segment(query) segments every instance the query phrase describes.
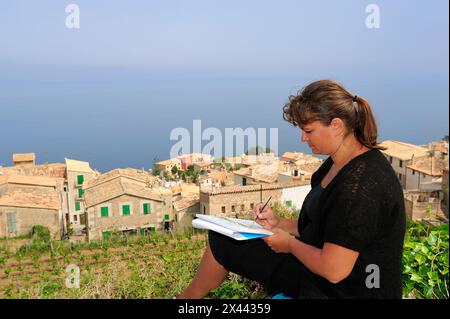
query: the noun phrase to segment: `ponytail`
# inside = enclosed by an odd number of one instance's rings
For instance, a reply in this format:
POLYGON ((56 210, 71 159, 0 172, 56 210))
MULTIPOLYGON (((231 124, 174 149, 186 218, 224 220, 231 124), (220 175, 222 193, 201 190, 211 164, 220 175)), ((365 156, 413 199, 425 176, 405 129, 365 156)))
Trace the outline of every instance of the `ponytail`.
POLYGON ((360 143, 367 147, 371 149, 377 149, 384 150, 384 147, 377 143, 377 139, 378 135, 376 122, 372 110, 368 101, 361 97, 355 96, 353 99, 356 105, 356 118, 354 131, 356 136, 360 143))

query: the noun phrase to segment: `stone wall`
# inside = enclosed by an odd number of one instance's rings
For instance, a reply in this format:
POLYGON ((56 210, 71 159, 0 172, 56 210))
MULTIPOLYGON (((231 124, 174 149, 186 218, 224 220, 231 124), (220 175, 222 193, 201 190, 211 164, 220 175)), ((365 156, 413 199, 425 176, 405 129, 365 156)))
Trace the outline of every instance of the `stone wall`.
POLYGON ((5 237, 27 235, 35 225, 41 225, 49 228, 52 238, 60 240, 61 236, 62 220, 59 211, 48 209, 28 208, 8 207, 0 206, 0 237, 5 237), (16 233, 10 233, 7 228, 8 224, 7 217, 8 213, 15 213, 15 222, 16 233))

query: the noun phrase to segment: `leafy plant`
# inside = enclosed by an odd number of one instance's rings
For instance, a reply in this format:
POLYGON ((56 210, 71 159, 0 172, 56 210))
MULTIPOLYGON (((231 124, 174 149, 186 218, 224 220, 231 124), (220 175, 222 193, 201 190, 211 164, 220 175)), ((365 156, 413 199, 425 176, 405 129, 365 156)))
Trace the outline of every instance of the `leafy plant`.
POLYGON ((422 223, 410 222, 408 226, 408 230, 405 239, 403 255, 403 293, 404 297, 417 298, 449 298, 449 231, 448 224, 444 224, 440 226, 433 226, 422 223))

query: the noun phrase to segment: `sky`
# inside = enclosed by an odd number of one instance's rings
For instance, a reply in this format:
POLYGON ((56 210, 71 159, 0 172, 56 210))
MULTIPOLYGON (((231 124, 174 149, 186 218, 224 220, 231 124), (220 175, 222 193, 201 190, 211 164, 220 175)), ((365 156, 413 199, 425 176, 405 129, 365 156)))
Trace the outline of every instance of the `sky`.
POLYGON ((83 0, 61 1, 42 0, 38 1, 0 0, 0 165, 11 165, 12 153, 35 152, 39 163, 63 162, 65 157, 89 161, 93 167, 103 172, 120 167, 151 168, 155 157, 165 159, 176 142, 169 139, 172 129, 183 127, 192 132, 193 120, 201 120, 203 129, 214 127, 224 132, 224 128, 278 128, 278 152, 299 151, 310 153, 308 147, 300 142, 300 131, 282 120, 282 107, 289 97, 312 81, 327 78, 341 82, 349 91, 370 101, 378 122, 380 140, 390 139, 419 144, 425 144, 448 135, 449 99, 448 0, 414 1, 250 0, 194 0, 102 1, 83 0), (77 4, 80 11, 80 29, 66 27, 66 5, 77 4), (372 12, 365 12, 368 4, 376 4, 379 9, 379 28, 368 28, 365 21, 372 12))

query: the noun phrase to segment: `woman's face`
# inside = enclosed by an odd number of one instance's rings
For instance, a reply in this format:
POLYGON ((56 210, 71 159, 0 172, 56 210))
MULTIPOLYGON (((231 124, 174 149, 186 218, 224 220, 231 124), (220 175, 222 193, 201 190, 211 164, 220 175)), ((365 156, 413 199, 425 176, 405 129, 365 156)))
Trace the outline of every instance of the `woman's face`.
POLYGON ((306 142, 311 149, 312 153, 315 154, 329 155, 334 153, 339 146, 342 141, 342 128, 340 127, 340 123, 337 123, 335 118, 330 124, 331 125, 326 125, 319 121, 315 121, 305 125, 301 127, 302 132, 301 135, 301 141, 306 142))

